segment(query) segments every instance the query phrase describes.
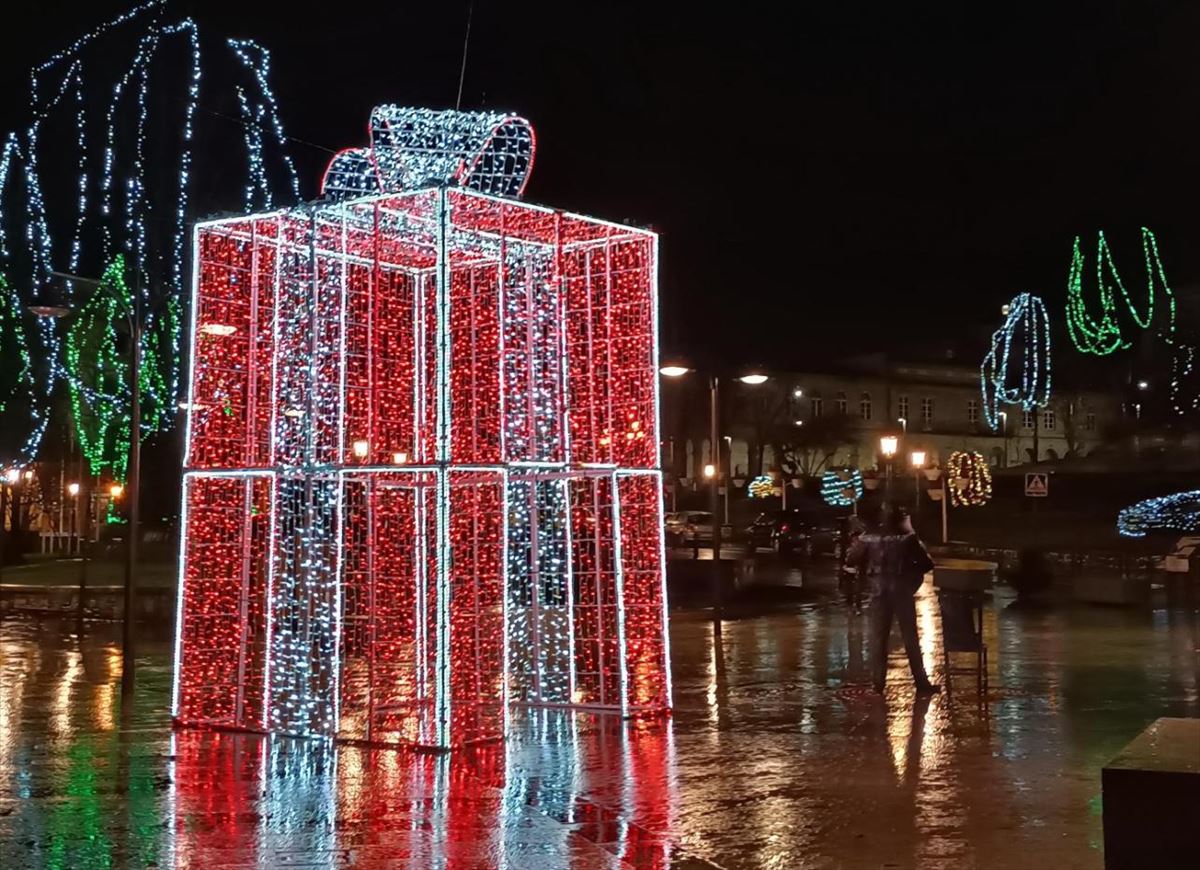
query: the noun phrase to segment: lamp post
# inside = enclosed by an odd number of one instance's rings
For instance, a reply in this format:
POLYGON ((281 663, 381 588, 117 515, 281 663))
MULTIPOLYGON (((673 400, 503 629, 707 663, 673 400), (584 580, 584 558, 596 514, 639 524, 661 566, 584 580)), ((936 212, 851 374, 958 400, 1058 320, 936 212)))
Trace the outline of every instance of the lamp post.
POLYGON ((914 523, 920 512, 920 476, 926 462, 926 452, 922 450, 914 450, 910 452, 910 465, 913 471, 914 487, 914 523))
POLYGON ((1007 423, 1008 415, 1006 411, 1001 410, 998 414, 1001 424, 1001 432, 1003 444, 1004 458, 1002 466, 1006 468, 1009 460, 1008 429, 1007 423))
MULTIPOLYGON (((723 609, 720 557, 722 529, 718 520, 720 483, 723 478, 720 457, 719 410, 720 378, 715 373, 708 376, 710 396, 709 463, 704 466, 704 475, 711 480, 709 496, 710 514, 712 518, 712 558, 713 566, 711 575, 714 619, 719 630, 723 609)), ((692 368, 678 364, 668 364, 660 367, 660 375, 671 378, 680 378, 692 372, 692 368)), ((770 378, 766 375, 756 372, 749 372, 733 379, 750 386, 762 385, 770 378)))
MULTIPOLYGON (((130 336, 129 362, 130 368, 130 440, 127 476, 129 491, 129 530, 124 579, 122 649, 122 712, 128 712, 135 684, 135 651, 134 626, 135 582, 138 553, 140 483, 141 397, 140 373, 142 333, 141 272, 137 270, 132 304, 106 282, 51 270, 51 276, 72 282, 94 287, 97 293, 107 292, 115 299, 125 315, 130 336)), ((72 314, 73 309, 62 301, 43 298, 32 303, 28 309, 37 316, 59 318, 72 314)), ((111 494, 117 499, 124 489, 115 484, 111 494)), ((81 615, 84 577, 81 571, 81 615)))
POLYGON ((880 439, 880 453, 885 459, 885 487, 884 491, 885 501, 890 503, 892 499, 893 460, 898 450, 899 439, 894 435, 883 435, 880 439))

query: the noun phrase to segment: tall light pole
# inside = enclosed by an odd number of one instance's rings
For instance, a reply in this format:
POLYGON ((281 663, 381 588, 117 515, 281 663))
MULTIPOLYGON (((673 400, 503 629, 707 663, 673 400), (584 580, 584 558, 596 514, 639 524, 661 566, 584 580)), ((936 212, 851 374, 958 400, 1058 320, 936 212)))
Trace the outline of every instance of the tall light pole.
MULTIPOLYGON (((132 304, 105 281, 81 277, 73 274, 51 271, 51 276, 96 288, 96 293, 105 292, 111 294, 125 314, 131 341, 129 354, 131 407, 130 416, 130 441, 127 474, 129 497, 129 531, 126 555, 123 609, 122 654, 122 712, 128 711, 135 685, 135 648, 134 644, 135 586, 139 530, 141 414, 140 363, 142 336, 141 273, 137 270, 132 304)), ((30 311, 38 316, 60 318, 72 314, 72 309, 61 301, 44 299, 29 305, 30 311)))
POLYGON ((900 440, 894 435, 883 435, 880 439, 880 452, 885 460, 885 487, 884 494, 886 502, 890 503, 892 499, 893 460, 897 453, 900 440))
POLYGON ((913 450, 910 454, 910 464, 913 472, 914 484, 914 508, 913 517, 915 521, 920 511, 920 495, 921 491, 920 482, 920 477, 926 462, 926 452, 922 450, 913 450))
MULTIPOLYGON (((722 530, 719 520, 719 489, 723 477, 720 456, 719 414, 720 378, 716 373, 708 376, 710 396, 709 462, 705 469, 705 477, 710 476, 709 469, 711 467, 711 483, 709 497, 710 512, 712 519, 712 577, 713 614, 718 630, 723 612, 723 599, 720 554, 722 530)), ((694 370, 684 365, 668 364, 660 367, 660 375, 671 378, 680 378, 694 370)), ((767 375, 756 372, 750 372, 734 378, 739 382, 751 386, 761 385, 769 379, 767 375)))

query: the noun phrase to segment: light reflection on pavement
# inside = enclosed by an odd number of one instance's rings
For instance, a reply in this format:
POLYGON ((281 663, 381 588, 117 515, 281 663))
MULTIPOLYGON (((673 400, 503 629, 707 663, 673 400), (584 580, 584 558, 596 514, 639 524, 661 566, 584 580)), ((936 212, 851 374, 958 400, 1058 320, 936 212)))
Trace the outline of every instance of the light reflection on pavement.
MULTIPOLYGON (((725 621, 719 639, 703 613, 673 614, 672 645, 676 709, 673 718, 635 721, 540 710, 517 716, 508 742, 441 756, 224 733, 170 730, 165 710, 169 692, 169 645, 163 640, 144 646, 134 710, 120 717, 118 626, 94 624, 80 643, 71 622, 5 620, 0 631, 0 867, 387 867, 502 868, 719 867, 735 868, 1010 867, 1100 868, 1099 768, 1158 715, 1198 716, 1196 617, 1188 610, 1014 609, 999 591, 984 620, 991 657, 991 691, 981 704, 971 678, 957 678, 955 695, 915 700, 897 638, 884 699, 867 691, 868 616, 849 614, 833 601, 725 621)), ((924 657, 935 680, 942 671, 936 598, 927 586, 917 603, 924 657)))

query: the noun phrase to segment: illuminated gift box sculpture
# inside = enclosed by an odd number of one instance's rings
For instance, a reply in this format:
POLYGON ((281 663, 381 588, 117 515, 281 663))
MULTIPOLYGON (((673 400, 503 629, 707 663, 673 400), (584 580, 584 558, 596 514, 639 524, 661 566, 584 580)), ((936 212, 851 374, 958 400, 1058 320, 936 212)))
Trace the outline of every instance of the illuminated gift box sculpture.
POLYGON ((173 716, 180 723, 441 747, 503 736, 509 704, 576 705, 632 713, 669 708, 657 413, 656 236, 651 232, 516 202, 533 160, 533 130, 519 117, 377 107, 372 116, 372 148, 339 153, 325 176, 323 201, 307 207, 200 224, 196 229, 190 384, 173 716))

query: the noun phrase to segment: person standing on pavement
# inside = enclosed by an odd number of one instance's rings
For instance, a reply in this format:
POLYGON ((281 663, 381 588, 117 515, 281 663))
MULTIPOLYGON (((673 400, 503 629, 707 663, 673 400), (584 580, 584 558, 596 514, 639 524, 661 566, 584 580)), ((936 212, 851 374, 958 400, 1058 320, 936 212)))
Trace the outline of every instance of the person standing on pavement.
POLYGON ((877 517, 851 546, 847 556, 847 563, 856 567, 860 576, 872 584, 872 624, 871 669, 874 689, 882 694, 885 685, 889 640, 893 619, 899 623, 912 676, 919 696, 940 692, 940 686, 931 683, 925 671, 917 629, 914 597, 933 563, 924 545, 913 529, 907 511, 901 507, 883 504, 877 517))
POLYGON ((856 515, 844 518, 841 532, 842 536, 841 560, 839 582, 847 607, 857 613, 861 613, 863 594, 863 579, 857 565, 848 561, 850 549, 866 529, 860 519, 856 515))

